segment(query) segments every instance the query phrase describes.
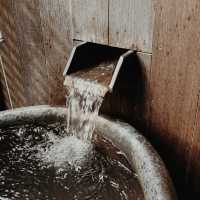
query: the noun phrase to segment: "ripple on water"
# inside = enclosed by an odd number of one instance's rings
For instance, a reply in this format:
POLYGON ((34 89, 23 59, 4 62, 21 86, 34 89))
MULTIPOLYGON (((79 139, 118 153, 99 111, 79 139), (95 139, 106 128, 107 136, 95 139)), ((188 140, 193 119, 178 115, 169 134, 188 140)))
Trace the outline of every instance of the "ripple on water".
POLYGON ((87 141, 83 141, 73 136, 67 136, 64 124, 58 123, 46 125, 27 125, 11 127, 6 129, 0 129, 0 199, 33 200, 39 199, 78 200, 84 200, 88 199, 97 200, 109 200, 144 199, 137 178, 123 155, 113 146, 106 140, 98 137, 94 142, 93 145, 87 141))

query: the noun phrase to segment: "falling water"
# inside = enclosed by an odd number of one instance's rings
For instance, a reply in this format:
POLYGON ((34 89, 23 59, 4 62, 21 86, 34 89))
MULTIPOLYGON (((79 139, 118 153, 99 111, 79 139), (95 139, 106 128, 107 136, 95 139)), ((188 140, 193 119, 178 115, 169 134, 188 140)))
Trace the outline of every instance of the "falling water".
POLYGON ((67 91, 66 103, 67 111, 66 128, 67 136, 63 138, 58 138, 53 135, 49 134, 49 140, 52 145, 46 148, 38 148, 39 152, 37 153, 37 157, 42 158, 43 162, 49 163, 53 163, 55 167, 61 167, 67 163, 73 168, 77 169, 75 170, 81 169, 90 156, 91 160, 93 155, 93 151, 92 136, 94 131, 95 125, 95 119, 97 116, 104 97, 108 89, 104 86, 94 81, 85 80, 77 77, 68 76, 65 80, 65 84, 67 91))
POLYGON ((93 132, 95 127, 95 119, 97 116, 101 105, 103 100, 103 98, 108 90, 108 88, 94 81, 85 80, 77 77, 66 77, 65 82, 66 88, 67 86, 68 93, 66 105, 68 109, 67 122, 67 128, 69 133, 76 136, 81 139, 85 141, 91 141, 93 132))

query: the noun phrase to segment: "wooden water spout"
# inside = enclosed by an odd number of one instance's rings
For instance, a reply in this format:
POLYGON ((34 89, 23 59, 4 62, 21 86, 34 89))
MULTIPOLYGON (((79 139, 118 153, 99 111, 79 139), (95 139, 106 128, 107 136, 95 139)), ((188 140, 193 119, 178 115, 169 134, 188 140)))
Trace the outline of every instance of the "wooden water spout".
POLYGON ((132 50, 123 49, 104 45, 97 44, 89 42, 83 42, 78 45, 74 47, 72 51, 63 75, 66 76, 66 75, 77 76, 84 79, 94 80, 107 87, 111 93, 114 86, 121 68, 126 59, 134 53, 132 50))
POLYGON ((108 91, 101 106, 100 113, 108 115, 114 118, 118 118, 130 123, 137 122, 137 128, 143 130, 139 127, 145 127, 144 122, 144 118, 146 110, 145 100, 146 96, 146 87, 145 79, 143 71, 145 59, 145 55, 138 52, 126 49, 88 42, 82 42, 73 48, 69 59, 63 74, 66 78, 65 81, 65 85, 69 85, 69 81, 75 76, 86 80, 90 80, 95 81, 108 88, 108 91), (135 119, 135 113, 139 113, 135 119))

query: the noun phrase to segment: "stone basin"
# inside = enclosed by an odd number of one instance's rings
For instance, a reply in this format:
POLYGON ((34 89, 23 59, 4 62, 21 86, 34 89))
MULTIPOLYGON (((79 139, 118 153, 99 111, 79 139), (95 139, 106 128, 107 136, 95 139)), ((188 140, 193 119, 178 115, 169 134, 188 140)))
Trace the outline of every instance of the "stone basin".
MULTIPOLYGON (((145 138, 142 134, 141 134, 133 127, 126 123, 115 120, 115 121, 103 116, 98 116, 95 121, 96 125, 96 132, 102 136, 109 140, 118 148, 124 153, 131 166, 136 172, 146 200, 173 200, 177 199, 176 195, 171 179, 165 166, 163 162, 158 154, 152 146, 145 138)), ((0 128, 14 125, 18 125, 26 123, 36 123, 41 121, 45 122, 49 122, 64 121, 67 116, 67 109, 61 107, 39 106, 33 106, 31 107, 27 107, 11 110, 0 112, 0 128)))

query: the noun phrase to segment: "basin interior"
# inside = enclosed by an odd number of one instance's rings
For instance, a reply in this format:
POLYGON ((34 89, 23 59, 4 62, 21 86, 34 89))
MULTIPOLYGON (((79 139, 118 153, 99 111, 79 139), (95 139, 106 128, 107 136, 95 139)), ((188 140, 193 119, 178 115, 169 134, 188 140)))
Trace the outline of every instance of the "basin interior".
POLYGON ((93 145, 91 150, 85 153, 87 146, 71 136, 66 132, 64 120, 59 120, 56 118, 52 118, 45 121, 38 120, 34 121, 15 123, 0 127, 0 197, 12 199, 72 199, 82 200, 86 199, 107 200, 111 199, 115 200, 128 199, 134 200, 135 199, 144 199, 144 195, 142 189, 138 180, 137 175, 126 159, 125 155, 106 138, 96 131, 93 137, 93 145), (74 162, 72 166, 66 161, 74 162), (84 155, 78 155, 82 153, 84 155))

